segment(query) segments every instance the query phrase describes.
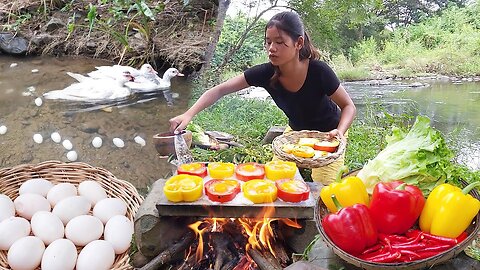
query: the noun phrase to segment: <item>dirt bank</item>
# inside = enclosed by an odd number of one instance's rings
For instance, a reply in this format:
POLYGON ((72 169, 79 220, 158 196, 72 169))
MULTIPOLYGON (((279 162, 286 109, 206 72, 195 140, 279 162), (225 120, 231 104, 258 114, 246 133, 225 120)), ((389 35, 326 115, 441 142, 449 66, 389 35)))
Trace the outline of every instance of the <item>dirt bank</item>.
POLYGON ((29 41, 28 48, 28 55, 38 55, 42 54, 59 56, 68 55, 80 55, 88 57, 106 59, 119 63, 135 66, 145 62, 153 63, 157 68, 173 65, 187 72, 197 70, 201 67, 207 47, 211 42, 217 14, 218 5, 215 1, 207 0, 191 0, 184 6, 184 1, 66 1, 59 0, 45 1, 34 1, 30 0, 10 1, 2 0, 0 4, 0 22, 3 27, 2 31, 25 37, 29 41))

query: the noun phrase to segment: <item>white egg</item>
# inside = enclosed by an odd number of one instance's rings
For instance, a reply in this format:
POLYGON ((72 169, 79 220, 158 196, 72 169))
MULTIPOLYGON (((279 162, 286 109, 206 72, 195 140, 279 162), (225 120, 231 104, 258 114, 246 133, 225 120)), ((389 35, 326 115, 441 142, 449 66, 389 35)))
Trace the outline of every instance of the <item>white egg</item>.
POLYGON ((63 147, 67 150, 71 150, 73 148, 73 144, 69 141, 71 140, 64 140, 62 143, 63 147))
POLYGON ((35 99, 34 102, 36 105, 36 106, 40 107, 43 103, 43 100, 39 97, 35 99))
POLYGON ((42 178, 34 178, 28 180, 23 183, 22 184, 19 189, 19 193, 20 195, 28 193, 32 193, 42 195, 40 196, 46 197, 46 196, 51 188, 53 188, 54 184, 47 180, 42 178))
POLYGON ((134 139, 134 141, 142 146, 145 146, 146 145, 146 141, 141 137, 140 136, 136 136, 134 139))
POLYGON ((103 142, 101 138, 97 136, 98 137, 93 138, 92 143, 92 144, 95 148, 99 148, 101 147, 103 142))
POLYGON ((62 222, 59 217, 54 214, 50 212, 43 211, 39 211, 32 216, 31 223, 31 229, 34 235, 39 238, 47 245, 58 239, 63 238, 64 234, 64 226, 62 222))
POLYGON ((127 207, 124 201, 118 198, 106 198, 97 202, 93 209, 93 215, 97 217, 105 224, 106 224, 109 219, 114 216, 119 215, 125 215, 127 211, 127 207))
POLYGON ((93 270, 91 269, 100 270, 106 270, 110 269, 113 264, 115 259, 115 255, 114 250, 111 244, 104 240, 97 240, 90 243, 83 248, 80 253, 78 257, 76 266, 76 270, 93 270))
POLYGON ((40 265, 43 254, 45 250, 45 246, 43 242, 38 238, 34 236, 27 236, 17 240, 9 249, 7 257, 9 266, 14 270, 26 270, 35 269, 40 265))
POLYGON ((12 68, 17 66, 19 64, 15 63, 11 63, 10 66, 12 68))
POLYGON ((31 230, 30 223, 26 219, 19 217, 11 217, 1 222, 0 223, 0 250, 8 250, 13 243, 17 240, 21 238, 29 235, 31 230))
POLYGON ((103 223, 95 216, 87 215, 82 215, 76 217, 69 221, 65 228, 65 237, 73 242, 76 246, 84 246, 93 241, 98 239, 102 236, 104 227, 103 223))
POLYGON ((32 69, 31 72, 33 73, 37 73, 40 71, 37 69, 32 69))
POLYGON ((66 155, 68 160, 73 162, 77 160, 78 156, 77 152, 73 150, 68 152, 67 153, 66 155))
POLYGON ((77 189, 74 184, 68 183, 59 183, 51 188, 47 194, 47 199, 50 203, 53 208, 59 201, 68 197, 76 196, 77 194, 77 189))
POLYGON ((5 125, 1 125, 3 126, 0 126, 0 135, 2 135, 6 133, 7 131, 7 127, 5 125))
POLYGON ((57 132, 53 132, 50 137, 51 137, 52 141, 54 141, 56 143, 60 143, 61 141, 61 135, 57 132))
POLYGON ((8 196, 1 194, 0 195, 0 222, 1 222, 6 219, 15 215, 15 209, 13 201, 8 196))
POLYGON ((41 265, 41 270, 72 270, 75 268, 77 257, 77 251, 75 246, 70 240, 66 239, 58 239, 53 242, 46 248, 42 258, 41 265))
POLYGON ((86 197, 82 196, 72 196, 59 201, 55 206, 52 211, 52 213, 58 216, 64 225, 65 225, 72 219, 78 216, 88 214, 92 206, 90 201, 86 197))
POLYGON ((14 201, 15 208, 18 215, 27 219, 30 220, 35 213, 39 211, 50 211, 51 209, 50 203, 48 202, 46 198, 40 195, 32 193, 28 193, 20 195, 14 201))
POLYGON ((87 180, 80 183, 78 187, 78 191, 79 195, 85 196, 92 204, 93 207, 98 201, 99 201, 108 197, 105 191, 101 185, 96 181, 91 180, 87 180))
POLYGON ((111 218, 110 219, 105 226, 104 235, 104 239, 110 243, 111 243, 114 249, 116 254, 120 254, 123 253, 129 249, 134 231, 134 226, 133 222, 123 215, 118 215, 111 218))
POLYGON ((41 144, 43 141, 43 136, 40 134, 37 133, 33 135, 33 138, 34 142, 38 143, 36 144, 41 144))
POLYGON ((113 144, 119 148, 123 148, 125 145, 124 141, 122 139, 118 138, 113 138, 113 144))

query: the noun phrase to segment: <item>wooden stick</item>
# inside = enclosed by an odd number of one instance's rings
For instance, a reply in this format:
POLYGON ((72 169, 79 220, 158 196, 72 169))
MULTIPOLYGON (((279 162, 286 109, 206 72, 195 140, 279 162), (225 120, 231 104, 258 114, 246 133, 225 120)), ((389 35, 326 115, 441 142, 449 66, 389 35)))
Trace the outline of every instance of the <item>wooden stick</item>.
POLYGON ((260 251, 252 248, 247 251, 248 255, 252 258, 260 269, 261 270, 282 270, 282 268, 277 266, 277 265, 272 264, 260 251))
POLYGON ((189 231, 180 241, 174 244, 159 254, 148 263, 139 270, 154 270, 170 262, 177 253, 185 250, 195 239, 195 235, 193 231, 189 231))

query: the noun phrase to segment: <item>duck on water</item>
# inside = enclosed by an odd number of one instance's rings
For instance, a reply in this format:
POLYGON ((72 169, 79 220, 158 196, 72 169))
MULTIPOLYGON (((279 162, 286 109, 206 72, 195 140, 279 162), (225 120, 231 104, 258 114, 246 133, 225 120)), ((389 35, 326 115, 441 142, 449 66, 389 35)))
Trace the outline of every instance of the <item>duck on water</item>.
POLYGON ((96 67, 96 70, 89 73, 85 76, 77 73, 67 72, 68 75, 77 80, 77 82, 61 90, 55 90, 48 92, 43 95, 46 99, 59 99, 77 101, 93 101, 112 100, 125 98, 134 93, 143 93, 157 91, 169 91, 171 84, 171 79, 176 76, 185 76, 175 68, 169 68, 164 74, 161 79, 150 64, 144 64, 139 70, 128 66, 120 66, 120 65, 96 67))

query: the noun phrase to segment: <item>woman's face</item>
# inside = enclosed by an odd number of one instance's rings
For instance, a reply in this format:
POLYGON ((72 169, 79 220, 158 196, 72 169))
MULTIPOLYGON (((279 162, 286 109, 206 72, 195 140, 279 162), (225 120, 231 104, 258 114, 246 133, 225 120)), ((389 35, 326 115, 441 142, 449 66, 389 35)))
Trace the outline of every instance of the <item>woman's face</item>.
POLYGON ((274 65, 279 66, 287 63, 295 59, 299 59, 298 56, 299 49, 301 48, 300 43, 297 41, 292 40, 292 38, 285 33, 274 26, 266 29, 265 49, 266 48, 270 62, 274 65))

